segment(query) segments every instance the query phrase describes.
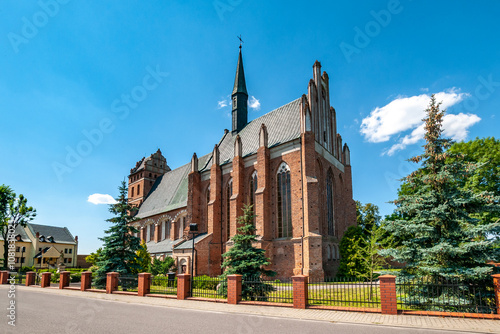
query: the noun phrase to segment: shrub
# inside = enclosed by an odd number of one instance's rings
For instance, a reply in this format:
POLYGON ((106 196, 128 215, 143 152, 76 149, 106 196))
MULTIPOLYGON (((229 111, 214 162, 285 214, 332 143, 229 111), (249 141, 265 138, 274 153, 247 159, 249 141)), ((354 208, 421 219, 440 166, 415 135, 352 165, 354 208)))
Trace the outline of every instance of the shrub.
POLYGON ((206 275, 201 275, 203 276, 197 276, 193 281, 193 289, 201 289, 216 290, 219 283, 219 280, 215 278, 215 279, 210 277, 206 275))
POLYGON ((60 274, 58 273, 52 273, 51 276, 51 283, 57 283, 59 282, 60 274))
POLYGON ((70 282, 73 283, 81 282, 81 273, 74 273, 70 274, 70 282))
POLYGON ((152 284, 153 286, 166 287, 177 287, 177 278, 176 276, 174 280, 167 280, 168 276, 166 276, 161 274, 152 277, 152 284))
POLYGON ((25 273, 31 271, 35 271, 35 267, 34 266, 30 267, 26 266, 22 266, 19 270, 20 273, 25 273))

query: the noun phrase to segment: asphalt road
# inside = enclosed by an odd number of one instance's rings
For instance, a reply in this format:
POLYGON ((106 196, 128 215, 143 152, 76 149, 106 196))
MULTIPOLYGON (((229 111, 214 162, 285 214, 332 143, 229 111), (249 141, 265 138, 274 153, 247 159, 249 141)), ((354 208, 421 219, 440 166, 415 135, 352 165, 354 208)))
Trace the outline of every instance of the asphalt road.
POLYGON ((102 300, 87 298, 63 296, 38 292, 34 289, 17 289, 16 304, 16 327, 8 326, 7 308, 10 304, 4 289, 0 297, 0 307, 2 315, 0 319, 0 333, 7 333, 25 334, 32 333, 41 334, 48 333, 52 334, 67 333, 71 334, 88 333, 94 334, 105 333, 201 333, 205 334, 218 333, 285 333, 289 334, 296 333, 368 333, 372 334, 421 333, 459 333, 461 332, 438 331, 410 328, 392 327, 373 325, 362 325, 288 319, 229 313, 224 313, 172 308, 102 300))

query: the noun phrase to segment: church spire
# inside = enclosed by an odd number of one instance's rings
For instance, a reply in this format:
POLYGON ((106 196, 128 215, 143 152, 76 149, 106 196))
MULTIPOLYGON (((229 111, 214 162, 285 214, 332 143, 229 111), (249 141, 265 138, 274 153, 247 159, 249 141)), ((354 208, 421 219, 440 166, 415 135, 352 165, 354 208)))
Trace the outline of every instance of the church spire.
POLYGON ((243 64, 241 47, 241 43, 240 46, 239 55, 236 74, 234 86, 232 94, 232 131, 236 133, 240 131, 247 123, 248 119, 248 95, 246 87, 243 64))

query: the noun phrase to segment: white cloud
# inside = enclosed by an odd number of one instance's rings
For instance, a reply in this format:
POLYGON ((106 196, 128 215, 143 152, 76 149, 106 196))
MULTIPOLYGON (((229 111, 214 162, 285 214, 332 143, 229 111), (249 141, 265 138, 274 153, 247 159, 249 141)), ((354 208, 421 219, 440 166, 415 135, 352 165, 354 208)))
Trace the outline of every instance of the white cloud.
MULTIPOLYGON (((459 113, 458 115, 452 114, 446 114, 443 118, 443 136, 458 141, 466 139, 468 132, 468 128, 481 120, 481 118, 474 114, 467 114, 459 113)), ((425 132, 424 124, 422 124, 413 130, 411 134, 406 136, 384 153, 390 156, 396 152, 403 149, 407 146, 415 143, 424 138, 425 132)))
POLYGON ((218 105, 217 109, 221 109, 227 107, 229 105, 228 100, 220 100, 222 101, 218 101, 218 105))
POLYGON ((117 203, 115 199, 111 196, 107 194, 100 194, 96 193, 89 196, 87 201, 96 205, 103 204, 113 204, 117 203))
POLYGON ((256 110, 256 111, 260 110, 261 106, 260 101, 253 96, 251 96, 248 103, 250 108, 256 110))
MULTIPOLYGON (((430 96, 426 93, 421 95, 409 97, 398 97, 385 106, 376 108, 371 112, 369 116, 363 119, 361 125, 361 132, 368 141, 377 143, 388 141, 392 136, 401 132, 416 128, 422 123, 422 120, 425 116, 425 110, 429 104, 430 96)), ((462 101, 468 95, 458 92, 454 89, 435 94, 437 102, 442 101, 441 109, 446 109, 462 101)))

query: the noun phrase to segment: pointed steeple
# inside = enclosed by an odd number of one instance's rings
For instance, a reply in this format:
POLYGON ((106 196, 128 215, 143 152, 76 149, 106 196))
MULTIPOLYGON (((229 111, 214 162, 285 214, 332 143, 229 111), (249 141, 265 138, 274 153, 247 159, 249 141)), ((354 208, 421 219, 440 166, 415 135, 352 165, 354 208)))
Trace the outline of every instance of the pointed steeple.
POLYGON ((242 56, 241 46, 240 45, 239 57, 238 61, 236 74, 234 86, 232 94, 241 93, 248 95, 246 87, 246 83, 245 79, 243 63, 242 56))
POLYGON ((240 46, 239 55, 236 74, 234 86, 232 94, 232 132, 235 133, 239 132, 247 123, 248 119, 248 96, 245 79, 242 56, 241 45, 240 46))

